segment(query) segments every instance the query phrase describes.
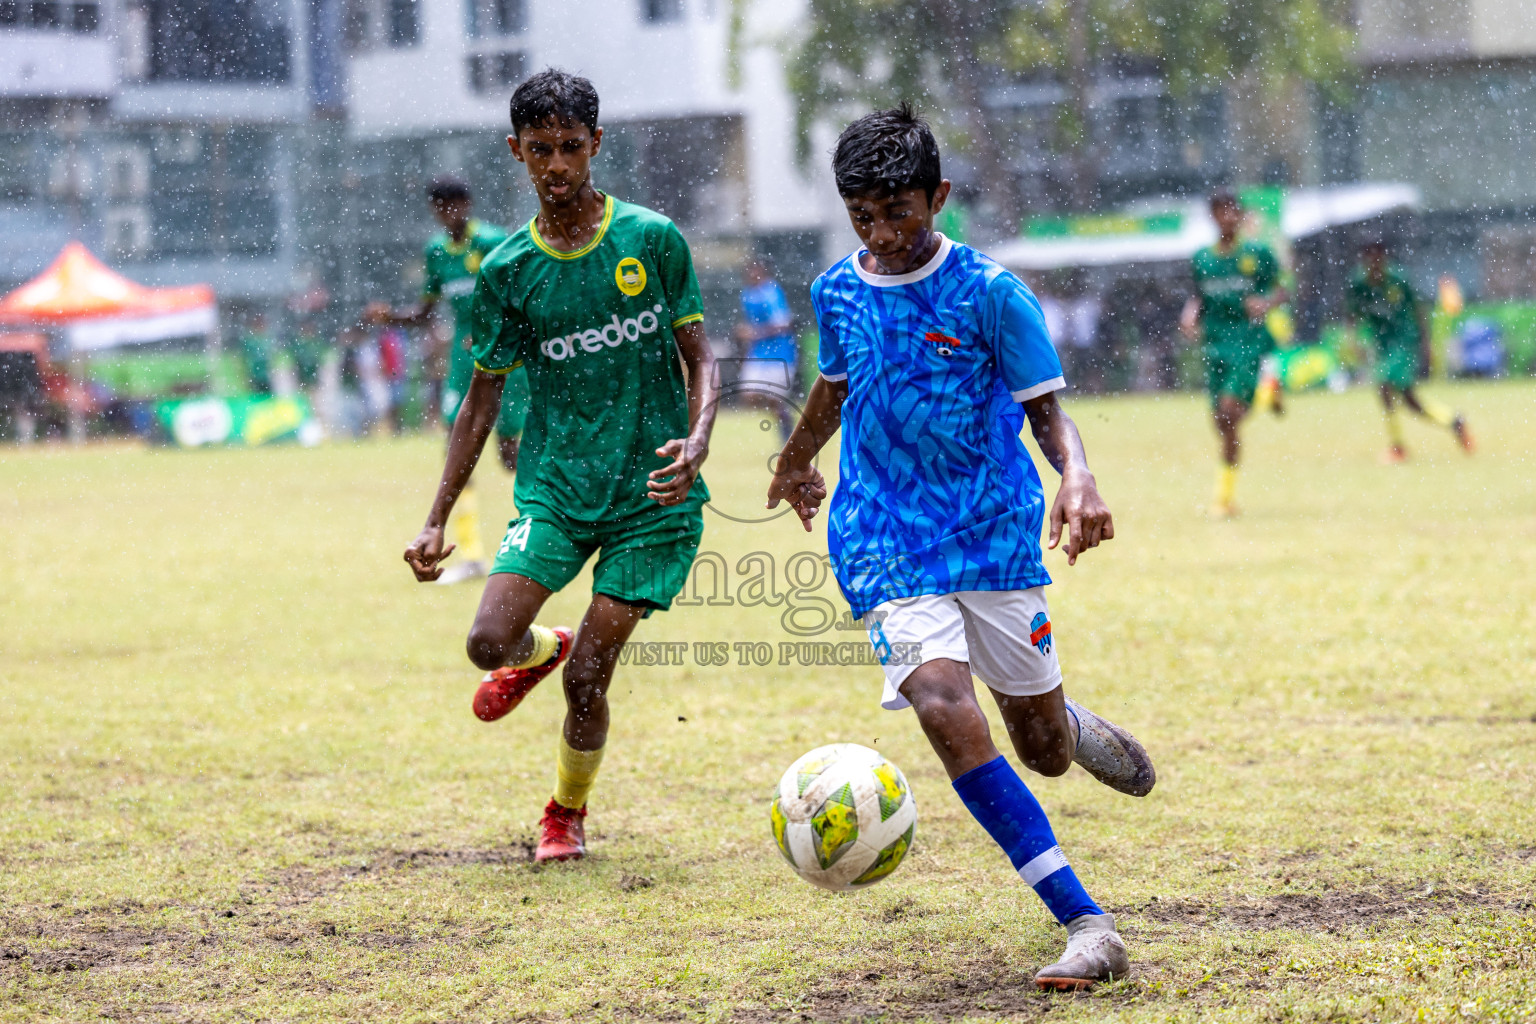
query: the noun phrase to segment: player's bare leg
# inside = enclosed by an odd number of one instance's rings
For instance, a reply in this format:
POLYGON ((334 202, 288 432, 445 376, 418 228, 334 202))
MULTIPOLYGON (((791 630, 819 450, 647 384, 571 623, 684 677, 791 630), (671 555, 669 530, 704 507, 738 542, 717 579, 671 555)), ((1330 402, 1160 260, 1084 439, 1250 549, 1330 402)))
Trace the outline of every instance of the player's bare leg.
POLYGON ((1137 797, 1148 795, 1156 783, 1155 767, 1145 749, 1129 732, 1065 697, 1061 686, 1037 696, 1015 696, 992 691, 1017 754, 1027 767, 1045 776, 1061 776, 1074 761, 1101 782, 1118 791, 1137 797))
MULTIPOLYGON (((1383 464, 1397 464, 1406 461, 1407 453, 1403 440, 1400 420, 1396 407, 1396 391, 1390 383, 1382 382, 1379 390, 1385 416, 1389 441, 1389 446, 1382 457, 1383 464)), ((1408 395, 1404 393, 1405 404, 1412 408, 1418 403, 1408 402, 1408 395)))
POLYGON ((571 653, 574 634, 565 627, 548 628, 534 625, 535 618, 552 591, 527 577, 512 573, 490 575, 466 645, 469 658, 477 667, 488 670, 474 698, 474 713, 484 721, 495 721, 509 712, 571 653))
POLYGON ((517 468, 520 438, 516 437, 502 437, 498 435, 498 452, 503 466, 510 473, 516 474, 517 468))
POLYGON ((1060 776, 1066 772, 1072 763, 1076 746, 1077 732, 1065 702, 1062 688, 1058 686, 1048 693, 1035 696, 1012 696, 992 690, 992 695, 1000 711, 1011 742, 1021 761, 1031 770, 1048 777, 1060 776))
POLYGON ((1458 443, 1465 453, 1471 454, 1475 446, 1464 416, 1446 406, 1434 401, 1421 401, 1414 387, 1410 386, 1402 391, 1403 402, 1414 413, 1452 431, 1458 443))
MULTIPOLYGON (((952 781, 965 773, 996 759, 1000 754, 991 737, 989 724, 977 701, 969 665, 946 659, 935 659, 920 666, 901 686, 901 693, 912 703, 924 732, 952 781)), ((1063 765, 1055 775, 1065 771, 1068 765, 1063 765)))
POLYGON ((742 402, 748 408, 768 412, 774 416, 779 428, 781 444, 788 440, 798 418, 790 406, 789 402, 777 395, 766 392, 746 391, 742 395, 742 402))
POLYGON ((459 557, 446 567, 436 581, 438 585, 448 586, 486 577, 489 567, 480 534, 478 492, 472 476, 455 503, 446 526, 445 534, 449 542, 455 545, 459 557))
MULTIPOLYGON (((912 703, 923 729, 968 809, 1008 855, 1014 867, 1068 931, 1067 951, 1059 961, 1040 970, 1033 978, 1038 987, 1050 989, 1078 989, 1127 974, 1130 960, 1110 914, 1105 914, 1088 896, 1060 849, 1043 810, 993 744, 988 724, 975 695, 969 664, 937 658, 918 667, 901 685, 900 692, 912 703)), ((1054 700, 1039 698, 1011 705, 1029 742, 1039 739, 1040 749, 1031 751, 1037 762, 1063 773, 1069 763, 1066 728, 1062 720, 1067 713, 1057 688, 1054 700)))
POLYGON ((1246 404, 1232 394, 1221 394, 1213 412, 1213 421, 1220 440, 1221 467, 1211 513, 1221 518, 1228 518, 1238 514, 1234 498, 1240 449, 1239 425, 1248 412, 1246 404))
POLYGON ((573 652, 564 669, 563 680, 567 710, 558 752, 556 788, 540 822, 540 838, 535 857, 537 862, 580 859, 585 853, 584 827, 587 799, 600 766, 609 723, 608 691, 619 653, 645 613, 647 607, 596 594, 577 633, 573 652))

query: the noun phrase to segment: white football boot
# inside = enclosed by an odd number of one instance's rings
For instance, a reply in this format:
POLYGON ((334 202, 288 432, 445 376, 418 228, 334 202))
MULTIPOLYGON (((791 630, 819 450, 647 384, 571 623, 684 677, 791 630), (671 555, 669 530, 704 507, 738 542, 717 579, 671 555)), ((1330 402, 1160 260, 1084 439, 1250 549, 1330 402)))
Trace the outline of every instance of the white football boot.
POLYGON ((464 561, 446 568, 436 581, 437 585, 452 585, 487 576, 487 568, 484 562, 478 561, 464 561))
POLYGON ((1067 924, 1068 941, 1065 952, 1057 962, 1039 970, 1033 978, 1038 987, 1047 990, 1074 991, 1088 988, 1098 982, 1124 978, 1129 971, 1130 963, 1126 948, 1116 929, 1113 914, 1079 916, 1067 924))
POLYGON ((1146 796, 1154 787, 1156 780, 1155 768, 1145 749, 1129 732, 1090 711, 1068 698, 1065 703, 1078 722, 1079 736, 1073 760, 1101 782, 1119 792, 1138 797, 1146 796))

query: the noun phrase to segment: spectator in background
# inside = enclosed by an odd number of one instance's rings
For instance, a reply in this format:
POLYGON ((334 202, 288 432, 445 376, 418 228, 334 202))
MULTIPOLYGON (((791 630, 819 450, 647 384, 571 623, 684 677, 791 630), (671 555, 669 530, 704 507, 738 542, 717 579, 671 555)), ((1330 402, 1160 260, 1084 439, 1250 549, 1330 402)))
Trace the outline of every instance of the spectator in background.
POLYGON ((1148 282, 1137 295, 1133 308, 1139 346, 1136 387, 1141 390, 1169 390, 1177 387, 1178 377, 1176 330, 1181 301, 1155 282, 1148 282))
POLYGON ((261 397, 273 394, 273 360, 277 345, 268 325, 265 313, 255 312, 248 320, 239 338, 239 344, 246 371, 247 385, 251 393, 261 397))
POLYGON ((787 440, 798 418, 791 413, 789 400, 794 390, 795 373, 799 360, 798 346, 793 332, 794 322, 785 294, 765 259, 754 255, 743 266, 743 288, 740 296, 742 316, 735 329, 735 336, 743 351, 744 360, 739 379, 744 401, 749 407, 768 409, 776 414, 782 439, 787 440))
POLYGON ((1034 294, 1040 306, 1047 333, 1060 358, 1066 335, 1066 310, 1056 291, 1051 288, 1042 275, 1034 274, 1029 276, 1026 283, 1034 294))
POLYGON ((1063 359, 1066 378, 1075 387, 1087 391, 1098 392, 1104 390, 1104 370, 1098 349, 1103 305, 1102 300, 1080 277, 1074 280, 1070 299, 1064 306, 1064 345, 1057 345, 1063 359))
POLYGON ((8 413, 18 444, 31 444, 37 435, 37 415, 44 401, 45 393, 42 372, 47 367, 47 344, 45 336, 38 334, 0 334, 0 413, 8 413))
MULTIPOLYGON (((359 329, 350 348, 350 359, 344 362, 344 368, 350 363, 362 405, 362 423, 358 435, 370 434, 382 436, 390 432, 391 389, 383 361, 383 353, 375 332, 359 329)), ((349 377, 343 372, 344 386, 349 377)))
POLYGON ((307 318, 300 321, 295 334, 287 348, 293 363, 298 385, 301 391, 312 396, 320 382, 320 374, 330 346, 321 334, 313 320, 307 318))
POLYGON ((380 333, 378 339, 379 361, 388 396, 386 415, 392 432, 397 435, 403 433, 403 410, 406 400, 409 378, 408 339, 404 331, 398 328, 388 328, 380 333))

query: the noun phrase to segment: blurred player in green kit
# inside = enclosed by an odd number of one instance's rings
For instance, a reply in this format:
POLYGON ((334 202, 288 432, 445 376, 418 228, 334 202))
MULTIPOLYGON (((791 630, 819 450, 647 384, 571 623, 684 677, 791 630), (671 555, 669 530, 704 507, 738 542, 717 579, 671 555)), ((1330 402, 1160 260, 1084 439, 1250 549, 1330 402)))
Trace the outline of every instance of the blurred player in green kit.
MULTIPOLYGON (((478 270, 486 257, 509 236, 503 229, 471 218, 471 195, 468 185, 453 177, 439 177, 428 186, 427 197, 434 217, 445 230, 430 239, 424 251, 425 274, 422 300, 413 307, 396 310, 383 303, 370 304, 363 317, 371 324, 416 327, 428 325, 438 302, 446 298, 452 310, 454 326, 447 373, 441 397, 442 418, 451 430, 472 378, 475 363, 470 351, 470 313, 478 270)), ((478 501, 472 486, 461 495, 448 525, 449 538, 462 557, 456 564, 445 569, 437 582, 452 584, 487 575, 488 563, 479 532, 478 501)), ((508 374, 496 425, 501 460, 508 470, 516 472, 519 443, 527 413, 528 399, 526 375, 520 370, 508 374)))
POLYGON ((1352 325, 1360 325, 1375 347, 1376 375, 1385 414, 1390 445, 1383 459, 1390 464, 1404 461, 1407 456, 1396 406, 1398 399, 1415 413, 1452 432, 1463 449, 1470 453, 1474 445, 1463 416, 1434 400, 1420 397, 1415 390, 1416 382, 1430 362, 1429 333, 1423 307, 1402 269, 1389 263, 1386 241, 1373 237, 1361 246, 1361 261, 1350 282, 1348 292, 1348 317, 1352 325))
POLYGON ((1200 336, 1213 418, 1221 443, 1221 461, 1212 509, 1212 514, 1223 519, 1236 514, 1235 493, 1240 444, 1238 427, 1253 405, 1265 357, 1276 347, 1265 321, 1270 311, 1286 301, 1286 293, 1280 282, 1280 263, 1268 246, 1238 238, 1244 212, 1236 194, 1223 188, 1211 195, 1210 210, 1219 232, 1218 242, 1195 253, 1190 268, 1195 288, 1181 318, 1181 328, 1187 337, 1200 336))

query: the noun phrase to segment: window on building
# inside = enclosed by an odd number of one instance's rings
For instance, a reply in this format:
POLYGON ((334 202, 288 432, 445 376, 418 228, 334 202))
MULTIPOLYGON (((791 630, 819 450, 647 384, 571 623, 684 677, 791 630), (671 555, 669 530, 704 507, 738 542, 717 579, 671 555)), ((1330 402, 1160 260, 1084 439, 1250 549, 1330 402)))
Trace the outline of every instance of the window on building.
POLYGON ((276 186, 271 169, 276 161, 276 137, 270 132, 242 127, 218 130, 188 128, 159 130, 149 142, 150 176, 146 208, 151 229, 148 248, 159 253, 198 256, 218 255, 269 256, 278 249, 280 229, 276 186))
POLYGON ((63 19, 62 4, 51 0, 35 0, 30 5, 30 23, 34 29, 55 30, 62 27, 63 19))
POLYGON ((405 47, 417 45, 420 37, 420 16, 418 0, 387 0, 387 37, 389 45, 393 47, 405 47))
POLYGON ((82 34, 94 34, 100 26, 100 18, 99 5, 95 3, 74 3, 71 8, 70 27, 74 32, 82 34))
POLYGON ((683 0, 641 0, 641 7, 642 19, 646 22, 656 24, 673 22, 681 20, 683 16, 683 0))
POLYGON ((481 94, 495 92, 515 86, 522 81, 526 73, 526 61, 524 53, 517 51, 477 54, 468 57, 468 72, 471 91, 481 94))
POLYGON ((139 5, 147 14, 149 54, 147 79, 154 81, 250 82, 279 83, 290 81, 291 32, 284 20, 283 6, 260 0, 145 0, 139 5))
POLYGON ((60 2, 56 0, 0 0, 0 26, 24 27, 46 31, 66 30, 84 34, 96 33, 100 25, 99 3, 94 0, 87 2, 60 2))
POLYGON ((374 48, 378 42, 378 29, 379 21, 376 0, 346 0, 343 15, 343 38, 349 52, 363 52, 374 48))
POLYGON ((526 0, 467 0, 467 25, 468 35, 473 38, 514 35, 521 33, 526 29, 526 0))

